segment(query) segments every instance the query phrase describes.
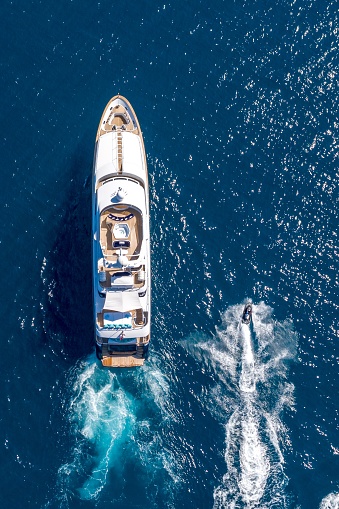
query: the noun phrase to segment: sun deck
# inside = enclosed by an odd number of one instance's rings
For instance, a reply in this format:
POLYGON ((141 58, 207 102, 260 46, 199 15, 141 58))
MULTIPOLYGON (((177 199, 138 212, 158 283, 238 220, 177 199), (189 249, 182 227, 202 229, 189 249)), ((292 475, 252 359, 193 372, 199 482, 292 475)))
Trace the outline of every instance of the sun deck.
POLYGON ((140 253, 142 238, 142 218, 140 212, 132 207, 127 207, 119 208, 119 204, 107 209, 101 214, 100 221, 100 243, 104 256, 114 263, 120 254, 126 256, 129 260, 136 259, 140 253))
POLYGON ((97 313, 97 323, 100 328, 108 330, 114 332, 121 332, 124 330, 134 330, 142 328, 147 323, 148 319, 148 312, 144 312, 140 309, 131 310, 130 312, 126 313, 118 312, 112 313, 112 311, 103 309, 101 313, 97 313))

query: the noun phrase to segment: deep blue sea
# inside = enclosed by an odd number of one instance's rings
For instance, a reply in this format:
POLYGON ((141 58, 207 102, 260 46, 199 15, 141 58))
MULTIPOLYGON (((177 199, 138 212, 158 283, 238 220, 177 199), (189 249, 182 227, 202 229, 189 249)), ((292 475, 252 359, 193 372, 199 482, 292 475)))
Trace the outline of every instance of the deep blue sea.
POLYGON ((0 450, 0 509, 339 509, 339 345, 339 243, 338 222, 339 144, 338 91, 339 69, 339 4, 334 0, 250 0, 178 1, 3 0, 1 7, 0 58, 1 171, 0 204, 1 217, 0 258, 1 289, 0 450), (150 177, 152 260, 152 339, 148 363, 141 369, 112 371, 101 367, 95 356, 91 301, 91 170, 97 126, 107 101, 119 92, 133 104, 143 131, 150 177), (253 301, 253 325, 249 328, 239 325, 246 301, 253 301))

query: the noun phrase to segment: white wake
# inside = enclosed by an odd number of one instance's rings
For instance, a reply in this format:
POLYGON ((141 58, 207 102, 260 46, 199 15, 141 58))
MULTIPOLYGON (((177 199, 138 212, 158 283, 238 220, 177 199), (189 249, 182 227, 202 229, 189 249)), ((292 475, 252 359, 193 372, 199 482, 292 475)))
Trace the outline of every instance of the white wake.
POLYGON ((325 497, 321 502, 320 507, 319 509, 339 509, 339 493, 331 493, 325 497))
POLYGON ((251 332, 249 326, 241 323, 240 327, 242 346, 241 373, 240 377, 239 386, 240 390, 244 392, 251 392, 255 391, 255 373, 254 356, 252 343, 251 338, 251 332))
POLYGON ((58 482, 63 493, 76 490, 80 499, 86 500, 97 499, 101 491, 105 487, 109 471, 113 468, 120 468, 116 463, 117 452, 121 449, 123 442, 132 436, 135 425, 135 419, 132 399, 121 386, 115 374, 108 370, 103 370, 99 365, 94 356, 90 356, 87 360, 81 364, 75 374, 68 411, 68 420, 73 428, 75 443, 71 457, 71 461, 65 463, 59 468, 58 477, 58 482))
MULTIPOLYGON (((161 488, 167 492, 168 507, 174 507, 175 491, 172 487, 181 482, 181 476, 186 466, 180 457, 168 446, 167 439, 171 426, 182 418, 176 409, 170 390, 169 382, 157 366, 157 360, 153 359, 154 363, 150 362, 141 370, 114 371, 103 368, 93 354, 69 372, 69 392, 65 397, 64 414, 69 426, 70 435, 73 442, 66 461, 58 469, 55 498, 48 502, 45 507, 56 506, 67 509, 71 507, 74 499, 93 501, 100 499, 108 486, 113 498, 125 497, 124 492, 130 488, 126 483, 127 471, 133 465, 137 465, 138 475, 134 480, 135 495, 148 492, 148 506, 156 508, 158 504, 157 495, 161 488), (154 490, 154 484, 159 484, 159 490, 154 490), (140 478, 140 485, 136 487, 136 481, 140 478), (154 421, 161 423, 154 428, 154 421)), ((171 440, 175 447, 175 439, 171 440)))
POLYGON ((272 309, 262 302, 253 306, 253 322, 250 326, 240 323, 244 304, 231 306, 223 316, 223 322, 213 341, 202 341, 186 347, 203 365, 205 370, 210 372, 214 385, 210 392, 206 404, 219 420, 225 422, 225 474, 220 484, 214 491, 214 509, 258 508, 262 509, 274 507, 280 509, 290 507, 290 498, 287 489, 288 480, 284 470, 284 455, 289 443, 287 429, 282 420, 282 414, 285 409, 293 409, 294 402, 293 395, 294 387, 288 380, 289 363, 297 356, 297 336, 290 321, 278 322, 273 320, 272 309))
MULTIPOLYGON (((253 305, 253 325, 240 324, 236 335, 233 322, 241 316, 243 306, 233 306, 225 313, 224 326, 218 333, 223 348, 236 353, 239 365, 237 375, 230 374, 233 384, 232 406, 234 410, 226 423, 226 450, 225 454, 226 470, 222 483, 214 492, 214 509, 233 507, 260 508, 270 507, 285 508, 289 507, 288 498, 285 488, 288 480, 284 472, 284 457, 283 452, 286 441, 286 429, 281 420, 281 413, 286 408, 293 408, 293 386, 287 380, 288 367, 286 361, 294 358, 296 354, 297 337, 290 322, 277 323, 272 320, 272 309, 264 304, 253 305), (238 349, 234 347, 231 343, 237 343, 238 349)), ((225 378, 224 371, 221 378, 225 378)))

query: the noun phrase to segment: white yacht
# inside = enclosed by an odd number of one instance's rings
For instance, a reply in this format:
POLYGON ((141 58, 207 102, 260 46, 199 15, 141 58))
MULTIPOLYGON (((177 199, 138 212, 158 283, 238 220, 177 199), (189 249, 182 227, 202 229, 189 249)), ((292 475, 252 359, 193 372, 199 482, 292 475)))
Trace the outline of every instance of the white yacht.
POLYGON ((149 207, 149 192, 146 156, 142 134, 138 120, 130 103, 123 97, 119 95, 112 98, 108 103, 101 118, 96 137, 93 174, 93 215, 92 219, 93 275, 93 301, 97 356, 105 367, 125 367, 142 366, 146 357, 150 339, 151 298, 150 249, 149 207))

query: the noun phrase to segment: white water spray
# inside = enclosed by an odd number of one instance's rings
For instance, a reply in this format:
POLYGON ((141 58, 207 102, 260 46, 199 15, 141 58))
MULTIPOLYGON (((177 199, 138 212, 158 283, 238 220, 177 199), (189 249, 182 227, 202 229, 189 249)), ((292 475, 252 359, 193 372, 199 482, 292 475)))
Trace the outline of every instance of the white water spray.
POLYGON ((160 362, 156 359, 149 361, 142 370, 113 371, 103 368, 95 355, 91 355, 69 373, 70 389, 65 406, 65 416, 69 423, 73 445, 66 462, 59 467, 54 499, 47 503, 46 508, 58 504, 59 508, 68 509, 72 506, 72 499, 91 501, 99 500, 108 485, 113 498, 124 497, 124 490, 129 490, 126 473, 133 465, 138 464, 138 475, 134 479, 135 496, 138 497, 138 490, 144 495, 148 491, 147 503, 149 507, 157 507, 159 493, 164 491, 168 493, 168 507, 174 507, 175 486, 179 484, 187 465, 186 459, 175 453, 176 437, 171 437, 169 448, 168 437, 174 423, 182 419, 173 402, 169 381, 157 366, 160 362), (162 424, 154 429, 154 420, 162 424), (154 485, 158 485, 158 489, 154 491, 154 485), (141 484, 136 485, 139 478, 141 484))
POLYGON ((251 404, 247 404, 242 415, 241 424, 242 432, 240 444, 240 474, 238 483, 242 500, 249 506, 258 502, 262 499, 265 489, 270 469, 270 462, 267 454, 267 450, 261 438, 258 423, 258 415, 251 404))
POLYGON ((339 509, 339 493, 331 493, 325 497, 321 502, 320 507, 319 509, 339 509))
POLYGON ((253 306, 253 327, 239 322, 243 309, 243 305, 231 306, 224 315, 223 326, 218 332, 218 339, 207 348, 206 343, 197 345, 204 349, 209 359, 208 363, 213 368, 213 379, 218 378, 221 385, 218 390, 211 391, 215 399, 209 405, 229 414, 225 425, 226 437, 226 449, 225 454, 226 472, 221 484, 214 492, 214 509, 243 508, 251 509, 275 507, 285 509, 289 507, 289 497, 285 490, 287 478, 284 472, 284 460, 282 444, 288 443, 286 429, 281 420, 281 414, 285 408, 293 408, 293 385, 287 381, 288 368, 285 361, 295 358, 297 337, 290 322, 277 323, 272 320, 272 309, 262 303, 253 306), (228 361, 224 365, 222 359, 228 361))
POLYGON ((241 368, 241 374, 239 383, 239 387, 241 391, 246 392, 251 392, 255 391, 255 363, 252 344, 251 338, 251 334, 249 326, 241 323, 240 329, 241 333, 242 345, 243 349, 242 353, 241 368))
POLYGON ((97 499, 100 493, 106 484, 109 471, 115 467, 115 458, 122 445, 132 434, 135 424, 132 399, 121 387, 115 374, 108 370, 103 370, 96 361, 93 355, 86 362, 82 363, 77 372, 72 391, 73 395, 69 407, 69 420, 74 430, 76 443, 73 449, 72 460, 61 466, 59 470, 59 482, 62 486, 63 491, 74 490, 74 485, 80 484, 77 489, 80 498, 84 500, 97 499))

